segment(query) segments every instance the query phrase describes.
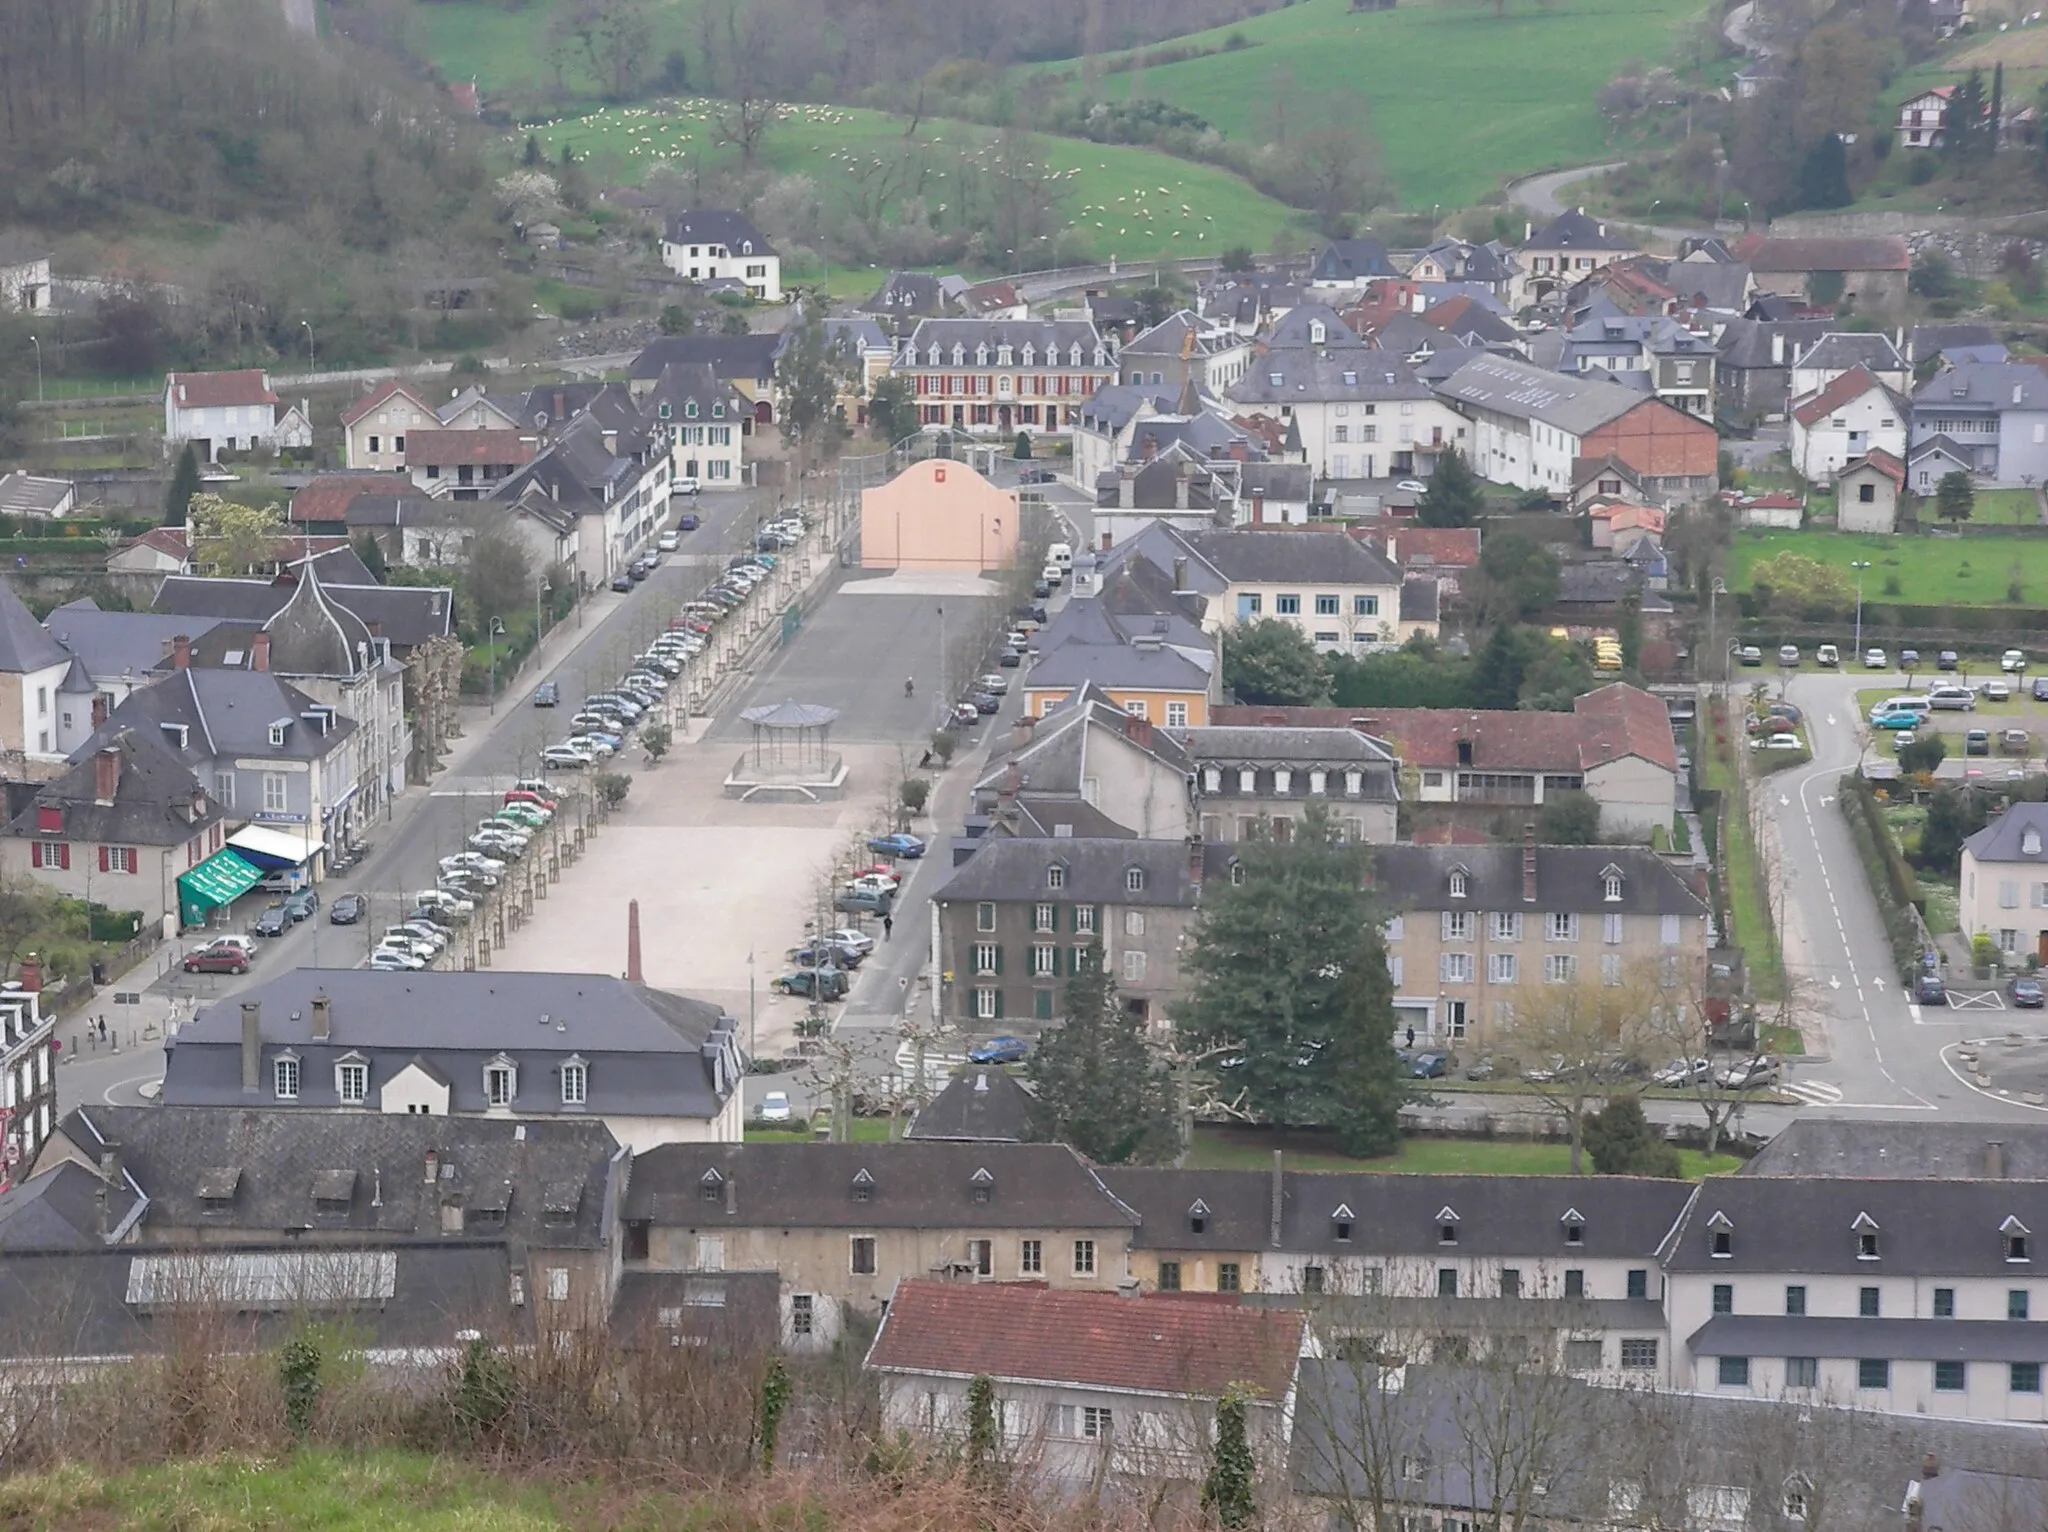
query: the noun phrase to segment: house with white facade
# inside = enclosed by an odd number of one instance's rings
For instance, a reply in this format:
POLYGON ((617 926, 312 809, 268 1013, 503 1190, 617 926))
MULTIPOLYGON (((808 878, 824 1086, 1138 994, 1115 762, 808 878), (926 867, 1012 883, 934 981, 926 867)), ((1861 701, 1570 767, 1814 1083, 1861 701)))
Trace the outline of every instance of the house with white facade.
POLYGON ((279 397, 272 389, 267 373, 256 368, 220 372, 168 373, 164 393, 164 438, 173 452, 186 443, 192 443, 203 461, 217 461, 223 451, 242 452, 287 444, 278 442, 279 397))
POLYGON ((1790 413, 1789 453, 1793 469, 1812 484, 1831 484, 1838 469, 1876 449, 1903 463, 1906 453, 1908 402, 1860 366, 1836 376, 1826 387, 1794 402, 1790 413))
POLYGON ((341 410, 344 467, 353 470, 399 471, 407 467, 407 432, 443 427, 434 409, 419 392, 401 379, 388 379, 359 395, 341 410))
POLYGON ((1833 332, 1823 335, 1804 348, 1794 347, 1788 373, 1789 398, 1795 400, 1823 389, 1840 376, 1858 367, 1894 391, 1905 394, 1912 386, 1912 367, 1890 337, 1876 332, 1833 332))
POLYGON ((701 209, 678 213, 669 220, 661 246, 662 261, 672 271, 692 282, 737 284, 755 299, 768 302, 782 302, 779 254, 743 214, 733 210, 701 209))
POLYGON ((1587 215, 1582 207, 1567 210, 1542 229, 1527 228, 1524 244, 1514 252, 1515 274, 1510 301, 1518 308, 1545 300, 1605 266, 1642 253, 1640 246, 1617 231, 1610 233, 1609 225, 1587 215))
POLYGON ((1922 92, 1900 104, 1896 125, 1899 147, 1913 149, 1937 149, 1944 145, 1949 101, 1956 87, 1952 84, 1944 84, 1922 92))
POLYGON ((53 774, 66 755, 92 731, 90 685, 83 696, 65 689, 79 684, 82 672, 74 657, 39 624, 10 586, 0 586, 0 761, 9 761, 20 776, 44 777, 53 774))
MULTIPOLYGON (((1366 479, 1430 474, 1441 451, 1452 445, 1471 456, 1470 423, 1393 352, 1354 343, 1350 345, 1274 347, 1254 358, 1246 374, 1226 392, 1229 403, 1241 413, 1263 413, 1294 422, 1306 461, 1319 478, 1366 479)), ((1295 310, 1287 320, 1313 326, 1321 321, 1295 310)))
POLYGON ((1646 401, 1646 395, 1597 375, 1565 375, 1509 358, 1487 355, 1470 359, 1439 386, 1437 393, 1470 420, 1470 442, 1458 442, 1476 472, 1489 481, 1567 494, 1573 483, 1573 463, 1585 455, 1586 438, 1646 401))
POLYGON ((1201 394, 1219 395, 1244 376, 1255 351, 1250 339, 1184 308, 1126 343, 1117 355, 1122 382, 1131 387, 1164 388, 1179 398, 1190 384, 1201 394))
MULTIPOLYGON (((1922 486, 1922 445, 1944 438, 1944 455, 1966 459, 1970 472, 1982 478, 2010 484, 2048 483, 2048 373, 2025 363, 1961 363, 1938 371, 1914 393, 1911 418, 1912 470, 1915 487, 1922 486)), ((1934 483, 1940 478, 1930 464, 1927 469, 1934 483)))
POLYGON ((0 234, 0 308, 22 312, 46 311, 52 303, 52 286, 50 254, 46 246, 19 236, 0 234))

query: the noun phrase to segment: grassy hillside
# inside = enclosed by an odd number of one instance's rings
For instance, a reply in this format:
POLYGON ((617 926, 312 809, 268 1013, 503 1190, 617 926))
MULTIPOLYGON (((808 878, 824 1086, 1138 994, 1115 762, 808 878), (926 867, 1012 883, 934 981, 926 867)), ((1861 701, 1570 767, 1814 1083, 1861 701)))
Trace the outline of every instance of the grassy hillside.
MULTIPOLYGON (((1306 0, 1231 27, 1194 35, 1174 45, 1217 49, 1207 57, 1101 76, 1101 94, 1151 96, 1202 116, 1229 138, 1258 142, 1273 138, 1276 101, 1289 108, 1291 126, 1302 126, 1301 110, 1321 99, 1351 98, 1365 109, 1401 202, 1412 208, 1470 204, 1515 175, 1594 160, 1609 151, 1594 94, 1630 60, 1659 61, 1670 55, 1678 27, 1705 11, 1697 0, 1508 0, 1505 16, 1474 0, 1404 0, 1390 11, 1351 11, 1348 0, 1306 0), (1243 41, 1223 49, 1234 33, 1243 41)), ((1038 66, 1027 72, 1073 72, 1070 65, 1038 66)))
MULTIPOLYGON (((413 7, 405 40, 411 51, 434 64, 448 81, 475 79, 486 94, 516 89, 543 89, 555 84, 546 32, 557 8, 553 0, 508 7, 499 0, 439 0, 413 7)), ((696 0, 656 0, 650 9, 653 45, 648 51, 651 76, 669 51, 681 50, 695 69, 698 53, 691 38, 698 11, 696 0)), ((592 98, 600 94, 600 85, 581 58, 566 61, 561 80, 567 90, 592 98)))
MULTIPOLYGON (((1264 250, 1293 214, 1227 172, 1142 149, 1047 137, 1039 142, 1049 168, 1060 180, 1060 211, 1097 258, 1141 262, 1163 255, 1196 255, 1240 244, 1264 250)), ((636 180, 666 160, 681 168, 693 145, 709 144, 710 103, 684 99, 671 107, 611 108, 545 125, 536 132, 552 156, 566 142, 603 179, 636 180)), ((866 110, 821 106, 788 106, 763 141, 761 160, 775 170, 811 175, 827 200, 842 192, 839 167, 848 159, 898 153, 904 146, 904 119, 866 110)), ((976 125, 938 119, 920 127, 918 144, 985 156, 994 134, 976 125)), ((936 207, 945 203, 948 170, 935 170, 927 200, 936 207)))

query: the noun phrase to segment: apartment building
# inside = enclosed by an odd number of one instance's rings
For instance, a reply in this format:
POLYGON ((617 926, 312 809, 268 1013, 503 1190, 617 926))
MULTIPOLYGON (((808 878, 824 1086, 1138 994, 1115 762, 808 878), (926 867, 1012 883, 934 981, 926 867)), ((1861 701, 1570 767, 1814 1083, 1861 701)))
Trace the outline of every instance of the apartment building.
POLYGON ((1117 380, 1117 342, 1086 320, 1001 321, 933 317, 922 321, 900 345, 891 371, 910 377, 921 422, 928 428, 1008 435, 1018 430, 1059 434, 1076 426, 1086 405, 1102 387, 1117 380))

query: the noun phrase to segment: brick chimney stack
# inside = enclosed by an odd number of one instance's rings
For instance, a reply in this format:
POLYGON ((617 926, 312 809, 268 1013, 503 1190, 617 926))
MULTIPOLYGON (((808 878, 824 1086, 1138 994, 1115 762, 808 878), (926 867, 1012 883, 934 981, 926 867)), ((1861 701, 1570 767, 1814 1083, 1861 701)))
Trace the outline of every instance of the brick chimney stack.
POLYGON ((1534 904, 1537 899, 1537 873, 1536 828, 1533 823, 1527 823, 1524 832, 1523 865, 1523 898, 1525 903, 1534 904))
POLYGON ((259 631, 253 636, 251 661, 253 670, 260 672, 268 672, 270 665, 270 655, 271 635, 266 631, 259 631))
POLYGON ((94 793, 96 802, 103 805, 112 804, 115 800, 122 767, 122 753, 119 745, 111 744, 100 748, 94 755, 94 793))
POLYGON ((627 941, 628 943, 626 980, 633 983, 643 983, 640 913, 638 899, 629 900, 627 941))
POLYGON ((190 668, 191 656, 191 640, 188 635, 180 634, 173 638, 173 661, 174 667, 181 670, 190 668))
POLYGON ((313 1041, 326 1042, 331 1038, 331 1023, 332 1001, 324 990, 316 990, 310 1001, 313 1041))

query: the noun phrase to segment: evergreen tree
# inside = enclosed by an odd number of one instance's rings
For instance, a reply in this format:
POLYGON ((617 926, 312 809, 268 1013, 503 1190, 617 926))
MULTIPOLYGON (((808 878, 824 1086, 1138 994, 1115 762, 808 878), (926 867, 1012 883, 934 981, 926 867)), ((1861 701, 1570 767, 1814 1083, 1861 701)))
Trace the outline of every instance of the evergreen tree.
POLYGON ((1056 1138, 1098 1162, 1155 1161, 1171 1157, 1178 1145, 1178 1121, 1171 1083, 1145 1044, 1142 1022, 1118 1003, 1113 979, 1104 970, 1098 943, 1075 951, 1076 972, 1066 981, 1063 1025, 1046 1033, 1027 1060, 1026 1075, 1051 1118, 1056 1138))
POLYGON ((1331 687, 1329 670, 1304 633, 1291 623, 1268 617, 1225 629, 1223 651, 1223 682, 1245 704, 1317 706, 1329 702, 1331 687))
POLYGON ((1995 63, 1992 87, 1987 116, 1987 144, 1984 151, 1987 155, 1995 153, 2002 137, 2003 113, 2003 61, 1995 63))
POLYGON ((1482 709, 1512 710, 1516 707, 1524 672, 1524 659, 1515 629, 1511 624, 1501 623, 1494 628, 1485 648, 1478 657, 1474 679, 1475 705, 1482 709))
POLYGON ((1955 525, 1969 519, 1974 511, 1974 491, 1966 474, 1960 470, 1951 470, 1938 481, 1936 497, 1937 515, 1955 525))
POLYGON ((1537 819, 1539 840, 1546 845, 1592 845, 1598 843, 1601 813, 1599 800, 1583 790, 1572 790, 1549 795, 1537 819))
POLYGON ((1426 527, 1456 528, 1470 526, 1484 508, 1483 486, 1461 451, 1448 446, 1439 456, 1425 493, 1417 507, 1417 522, 1426 527))
POLYGON ((353 549, 377 584, 385 584, 388 571, 388 564, 381 545, 373 535, 365 531, 353 540, 353 549))
POLYGON ((1944 132, 1944 151, 1952 160, 1963 161, 1977 158, 1985 146, 1984 119, 1987 107, 1981 71, 1974 69, 1955 87, 1949 101, 1944 132))
POLYGON ((1210 1471, 1204 1481, 1201 1497, 1203 1508, 1213 1513, 1221 1527, 1233 1529, 1251 1525, 1258 1517, 1253 1491, 1256 1467, 1246 1432, 1247 1398, 1243 1385, 1232 1384, 1218 1400, 1216 1411, 1216 1443, 1210 1471))
POLYGON ((1848 165, 1845 147, 1836 132, 1824 132, 1817 137, 1802 162, 1799 174, 1798 203, 1803 208, 1833 208, 1847 205, 1853 198, 1848 179, 1848 165))
POLYGON ((1288 842, 1277 842, 1268 831, 1238 843, 1232 878, 1210 882, 1184 964, 1193 986, 1177 1017, 1182 1034, 1197 1048, 1231 1047, 1223 1085, 1261 1119, 1275 1124, 1337 1126, 1349 1153, 1386 1152, 1398 1136, 1396 1113, 1408 1087, 1393 1050, 1392 995, 1379 919, 1364 888, 1365 850, 1337 838, 1326 805, 1313 801, 1288 842))
POLYGON ((201 476, 194 444, 188 441, 180 452, 166 496, 163 524, 168 527, 183 527, 187 522, 189 504, 192 498, 201 489, 201 476))
POLYGON ((1603 1110, 1587 1115, 1583 1127, 1584 1145, 1596 1173, 1604 1175, 1631 1175, 1678 1179, 1683 1175, 1678 1150, 1650 1127, 1637 1096, 1627 1095, 1610 1100, 1603 1110))

